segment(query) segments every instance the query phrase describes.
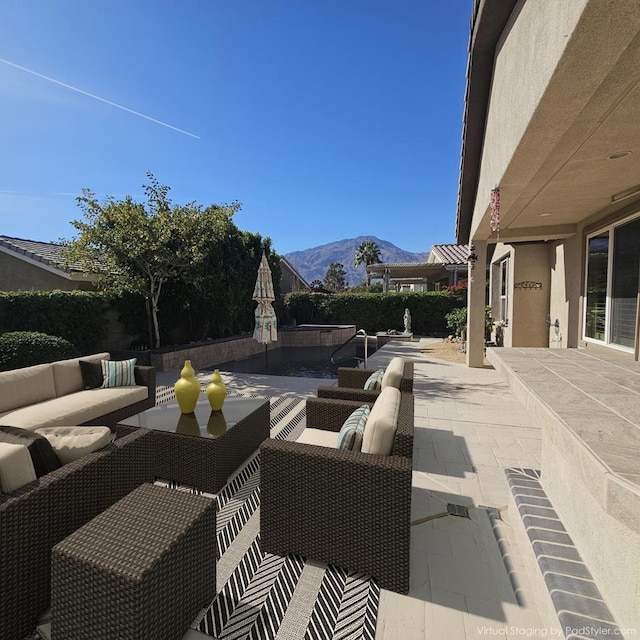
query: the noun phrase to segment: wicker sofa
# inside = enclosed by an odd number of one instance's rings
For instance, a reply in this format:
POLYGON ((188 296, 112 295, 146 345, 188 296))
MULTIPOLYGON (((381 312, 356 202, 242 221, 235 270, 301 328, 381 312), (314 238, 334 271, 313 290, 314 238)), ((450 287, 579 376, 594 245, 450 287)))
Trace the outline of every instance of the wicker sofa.
POLYGON ((155 369, 150 367, 135 366, 136 386, 85 389, 80 361, 98 362, 103 359, 108 360, 110 354, 105 352, 77 358, 32 366, 0 373, 0 424, 30 429, 41 427, 73 425, 106 425, 112 427, 120 420, 138 413, 155 405, 155 388, 156 384, 155 369))
MULTIPOLYGON (((371 369, 365 369, 341 367, 338 371, 337 386, 319 386, 317 393, 318 398, 328 398, 348 400, 355 400, 365 402, 374 402, 381 391, 364 389, 365 382, 377 370, 371 369)), ((404 393, 413 393, 414 362, 404 360, 398 357, 392 359, 387 368, 399 364, 402 371, 397 387, 404 393)))
POLYGON ((54 545, 143 483, 153 481, 153 456, 152 435, 148 430, 138 429, 118 428, 114 442, 102 449, 86 455, 55 470, 9 493, 0 493, 0 632, 0 640, 21 640, 34 629, 39 615, 49 605, 51 551, 54 545))
MULTIPOLYGON (((308 558, 362 572, 374 577, 381 587, 401 593, 409 591, 409 554, 412 463, 414 420, 414 399, 412 394, 401 393, 396 428, 390 455, 365 453, 299 442, 270 439, 261 444, 261 545, 263 551, 281 555, 294 552, 308 558)), ((362 402, 334 399, 310 398, 307 402, 307 428, 334 432, 330 439, 336 439, 345 420, 362 402)))

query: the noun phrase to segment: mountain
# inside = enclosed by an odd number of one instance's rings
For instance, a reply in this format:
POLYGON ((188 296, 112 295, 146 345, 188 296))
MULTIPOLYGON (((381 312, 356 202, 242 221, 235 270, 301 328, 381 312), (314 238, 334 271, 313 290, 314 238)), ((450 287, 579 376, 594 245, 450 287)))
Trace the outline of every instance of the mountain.
POLYGON ((347 286, 354 286, 366 280, 366 269, 364 263, 357 268, 353 268, 353 260, 357 250, 362 242, 370 240, 379 247, 382 262, 388 263, 395 262, 401 263, 426 261, 428 253, 414 253, 403 250, 391 243, 380 239, 374 236, 362 236, 355 238, 342 240, 299 251, 284 254, 285 258, 291 263, 305 280, 309 283, 316 279, 323 281, 329 266, 333 261, 343 264, 346 274, 347 286))

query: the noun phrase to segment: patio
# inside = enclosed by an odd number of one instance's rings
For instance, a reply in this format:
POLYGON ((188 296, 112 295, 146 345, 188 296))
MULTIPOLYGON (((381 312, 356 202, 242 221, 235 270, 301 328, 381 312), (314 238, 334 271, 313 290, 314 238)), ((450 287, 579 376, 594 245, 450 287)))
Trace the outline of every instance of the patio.
MULTIPOLYGON (((407 597, 381 589, 375 638, 390 640, 478 638, 498 635, 508 638, 562 635, 561 625, 515 502, 504 470, 508 468, 542 469, 542 444, 543 426, 530 407, 525 406, 499 372, 493 368, 475 369, 425 357, 420 348, 426 340, 409 342, 390 342, 370 358, 368 368, 383 367, 395 355, 414 360, 415 427, 411 542, 411 588, 407 597), (468 517, 447 516, 447 504, 468 507, 468 517)), ((291 400, 312 396, 326 380, 240 374, 223 374, 229 393, 271 396, 291 400)), ((299 616, 313 605, 308 600, 315 597, 308 580, 293 595, 276 638, 298 638, 299 616)), ((158 385, 171 386, 177 377, 176 372, 159 373, 158 385)), ((193 630, 187 637, 207 638, 193 630)))

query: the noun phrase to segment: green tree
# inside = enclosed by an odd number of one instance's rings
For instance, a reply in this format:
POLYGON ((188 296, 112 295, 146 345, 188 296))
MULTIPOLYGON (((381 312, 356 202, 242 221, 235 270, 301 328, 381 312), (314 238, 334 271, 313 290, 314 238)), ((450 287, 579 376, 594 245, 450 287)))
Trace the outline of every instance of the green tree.
POLYGON ((85 272, 96 276, 96 284, 103 290, 115 293, 130 292, 142 295, 147 301, 153 329, 153 342, 156 348, 160 346, 160 329, 158 320, 159 302, 164 284, 173 279, 188 280, 189 268, 201 264, 207 252, 207 242, 211 234, 202 231, 216 226, 224 229, 241 205, 237 202, 227 205, 213 205, 205 209, 193 202, 183 206, 173 205, 168 197, 169 187, 160 185, 151 172, 147 172, 148 184, 143 186, 147 201, 143 203, 135 202, 130 195, 120 202, 109 196, 102 205, 90 190, 84 189, 77 201, 84 214, 84 221, 74 220, 72 224, 80 234, 72 240, 63 241, 67 248, 67 263, 79 262, 85 272))
POLYGON ((322 285, 327 289, 338 292, 344 291, 347 285, 346 280, 346 273, 344 269, 344 265, 338 262, 332 262, 328 268, 322 285))
MULTIPOLYGON (((381 251, 377 244, 370 240, 362 242, 356 251, 353 262, 353 266, 356 267, 363 263, 367 266, 374 264, 378 264, 382 262, 381 255, 381 251)), ((370 286, 370 276, 367 272, 367 286, 370 286)))

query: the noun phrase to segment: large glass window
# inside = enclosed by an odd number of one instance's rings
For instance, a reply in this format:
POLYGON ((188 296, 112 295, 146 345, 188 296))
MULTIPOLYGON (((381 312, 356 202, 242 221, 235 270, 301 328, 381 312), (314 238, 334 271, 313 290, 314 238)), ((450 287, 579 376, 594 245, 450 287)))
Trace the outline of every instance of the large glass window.
POLYGON ((499 319, 502 323, 507 321, 508 307, 508 286, 509 264, 509 257, 500 263, 500 302, 499 319))
POLYGON ((640 274, 640 216, 632 220, 612 227, 588 238, 584 334, 587 338, 626 348, 634 348, 635 333, 640 274))
POLYGON ((605 337, 608 269, 609 235, 608 232, 588 239, 588 248, 586 303, 585 335, 591 338, 604 341, 605 337))
POLYGON ((611 319, 611 341, 615 344, 633 348, 634 344, 639 274, 640 270, 640 218, 615 228, 614 244, 611 319))

